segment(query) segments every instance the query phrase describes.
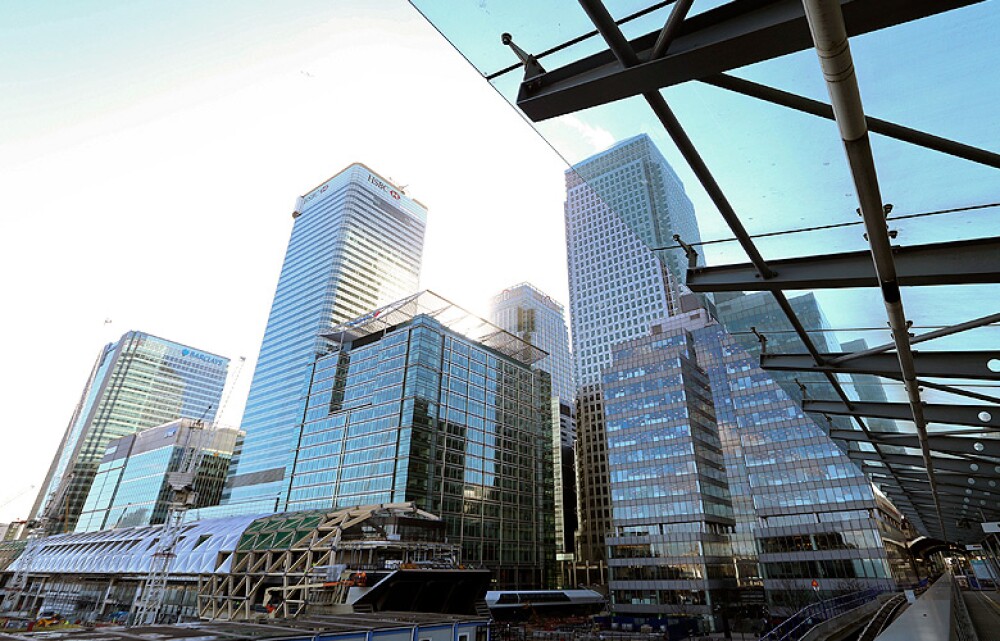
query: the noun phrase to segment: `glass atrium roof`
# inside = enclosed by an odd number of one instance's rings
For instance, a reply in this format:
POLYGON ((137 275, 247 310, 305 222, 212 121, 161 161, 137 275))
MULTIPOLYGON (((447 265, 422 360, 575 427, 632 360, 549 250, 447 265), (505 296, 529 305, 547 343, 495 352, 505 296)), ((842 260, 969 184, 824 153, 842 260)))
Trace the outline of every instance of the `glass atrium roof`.
POLYGON ((811 385, 808 395, 818 413, 850 415, 852 426, 832 433, 924 535, 956 542, 975 542, 984 536, 978 522, 1000 520, 1000 305, 1000 154, 1000 76, 992 67, 1000 55, 1000 13, 992 3, 965 0, 943 3, 926 0, 708 0, 669 2, 571 0, 444 3, 412 0, 413 4, 515 109, 519 110, 570 166, 619 142, 643 133, 650 136, 681 178, 697 213, 701 240, 683 239, 708 267, 689 272, 688 285, 696 291, 770 291, 777 302, 812 291, 829 322, 827 327, 783 318, 755 330, 771 338, 763 367, 829 373, 825 383, 811 385), (842 14, 851 50, 842 75, 822 71, 815 43, 835 31, 842 14), (859 340, 885 351, 842 360, 813 347, 859 340), (848 372, 879 375, 886 399, 868 389, 880 386, 849 384, 848 372), (893 435, 877 434, 871 419, 892 425, 893 435), (818 8, 807 18, 803 4, 818 8))
POLYGON ((334 327, 324 336, 338 342, 345 342, 380 332, 413 319, 419 315, 425 315, 433 318, 449 329, 518 361, 530 365, 547 356, 547 352, 483 319, 433 292, 425 290, 334 327))

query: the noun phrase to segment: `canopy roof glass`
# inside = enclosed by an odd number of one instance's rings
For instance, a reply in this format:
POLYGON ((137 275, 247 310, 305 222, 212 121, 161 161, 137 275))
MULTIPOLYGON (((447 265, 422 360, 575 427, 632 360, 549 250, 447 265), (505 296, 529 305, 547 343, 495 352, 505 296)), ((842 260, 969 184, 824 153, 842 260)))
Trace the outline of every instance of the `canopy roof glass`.
POLYGON ((434 318, 446 328, 529 366, 547 356, 547 352, 485 320, 429 290, 424 290, 399 301, 391 303, 369 313, 332 328, 325 336, 337 342, 347 342, 384 331, 423 315, 434 318))
POLYGON ((817 416, 845 415, 847 423, 831 432, 924 535, 960 543, 982 539, 981 520, 1000 521, 1000 288, 1000 118, 996 118, 1000 77, 991 67, 1000 56, 1000 13, 990 3, 964 0, 942 3, 925 0, 752 0, 675 2, 566 0, 446 3, 412 0, 413 4, 537 130, 570 165, 640 133, 650 136, 681 178, 697 212, 701 243, 687 242, 707 267, 689 272, 688 285, 696 291, 769 291, 775 302, 812 292, 829 323, 819 327, 782 316, 754 329, 769 340, 764 367, 813 372, 807 395, 817 416), (815 45, 841 18, 848 34, 854 74, 823 74, 815 45), (822 347, 858 340, 889 347, 878 353, 841 361, 822 347), (904 330, 892 335, 888 321, 909 323, 911 351, 904 330), (909 377, 904 351, 915 352, 909 377), (881 253, 879 273, 873 267, 874 253, 881 253), (856 83, 860 99, 843 88, 856 83), (897 273, 887 284, 887 264, 897 273), (835 120, 830 100, 840 101, 835 120), (849 374, 880 376, 850 379, 849 374))

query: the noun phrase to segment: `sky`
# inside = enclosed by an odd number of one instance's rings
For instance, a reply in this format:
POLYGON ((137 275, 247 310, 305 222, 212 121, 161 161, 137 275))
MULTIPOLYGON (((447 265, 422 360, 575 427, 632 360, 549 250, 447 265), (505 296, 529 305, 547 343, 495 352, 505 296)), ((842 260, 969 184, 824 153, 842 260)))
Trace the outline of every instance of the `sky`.
MULTIPOLYGON (((648 132, 677 171, 695 205, 703 240, 730 237, 716 210, 641 99, 629 99, 537 125, 544 139, 511 107, 521 72, 501 76, 492 87, 480 75, 515 60, 498 35, 509 30, 522 48, 535 53, 587 29, 576 2, 416 0, 434 26, 403 0, 176 1, 52 0, 42 3, 0 3, 0 268, 4 308, 0 323, 6 342, 0 365, 0 400, 8 423, 0 482, 0 522, 26 516, 100 347, 131 329, 141 330, 246 362, 222 412, 222 423, 238 424, 292 223, 294 200, 353 162, 363 161, 429 207, 421 285, 483 315, 493 293, 526 280, 568 304, 563 222, 565 166, 637 133, 648 132)), ((856 220, 857 205, 834 124, 695 83, 663 91, 752 234, 856 220)), ((996 59, 1000 13, 985 3, 851 41, 867 113, 989 148, 1000 149, 1000 75, 983 72, 986 61, 996 59)), ((885 200, 904 214, 1000 201, 1000 179, 993 170, 874 136, 873 143, 885 200)), ((917 327, 952 323, 995 311, 995 286, 904 290, 904 301, 917 327)), ((887 341, 884 312, 877 290, 820 292, 819 299, 833 327, 876 329, 840 332, 839 340, 887 341)), ((911 244, 995 234, 996 209, 895 223, 902 241, 911 244)), ((812 50, 739 70, 738 74, 825 101, 825 88, 812 50)), ((865 248, 859 227, 760 240, 766 258, 865 248)), ((985 328, 935 345, 1000 344, 998 328, 985 328)), ((746 261, 734 242, 704 247, 710 264, 746 261)), ((543 61, 548 70, 601 46, 593 39, 543 61)), ((664 13, 627 26, 630 37, 658 27, 664 13)), ((619 16, 643 3, 627 1, 619 16)))
POLYGON ((0 27, 0 260, 5 305, 0 325, 7 340, 0 368, 0 390, 8 427, 0 479, 0 522, 25 517, 101 346, 134 328, 247 362, 223 410, 222 422, 239 422, 291 227, 295 200, 354 161, 362 161, 393 180, 430 208, 421 284, 482 315, 492 294, 525 279, 567 304, 563 221, 564 162, 417 12, 404 2, 119 2, 103 1, 6 4, 0 27))

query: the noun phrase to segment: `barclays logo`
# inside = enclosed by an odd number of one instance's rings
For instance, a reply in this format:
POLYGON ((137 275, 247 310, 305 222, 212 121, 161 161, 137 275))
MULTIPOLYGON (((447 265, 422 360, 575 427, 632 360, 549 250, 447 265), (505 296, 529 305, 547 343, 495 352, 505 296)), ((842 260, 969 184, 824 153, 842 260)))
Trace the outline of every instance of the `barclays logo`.
POLYGON ((191 357, 216 365, 222 366, 226 364, 226 360, 221 358, 210 356, 187 348, 181 349, 181 355, 185 357, 191 357))

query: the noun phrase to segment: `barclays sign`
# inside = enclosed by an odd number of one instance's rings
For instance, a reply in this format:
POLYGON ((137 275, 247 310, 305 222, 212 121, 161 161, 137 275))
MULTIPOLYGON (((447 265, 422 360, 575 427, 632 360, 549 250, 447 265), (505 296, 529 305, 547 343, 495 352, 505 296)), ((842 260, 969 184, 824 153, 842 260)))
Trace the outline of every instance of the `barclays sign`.
POLYGON ((214 365, 223 366, 227 365, 228 361, 229 360, 218 357, 209 355, 192 349, 185 348, 181 350, 181 355, 184 357, 188 357, 197 359, 214 365))

